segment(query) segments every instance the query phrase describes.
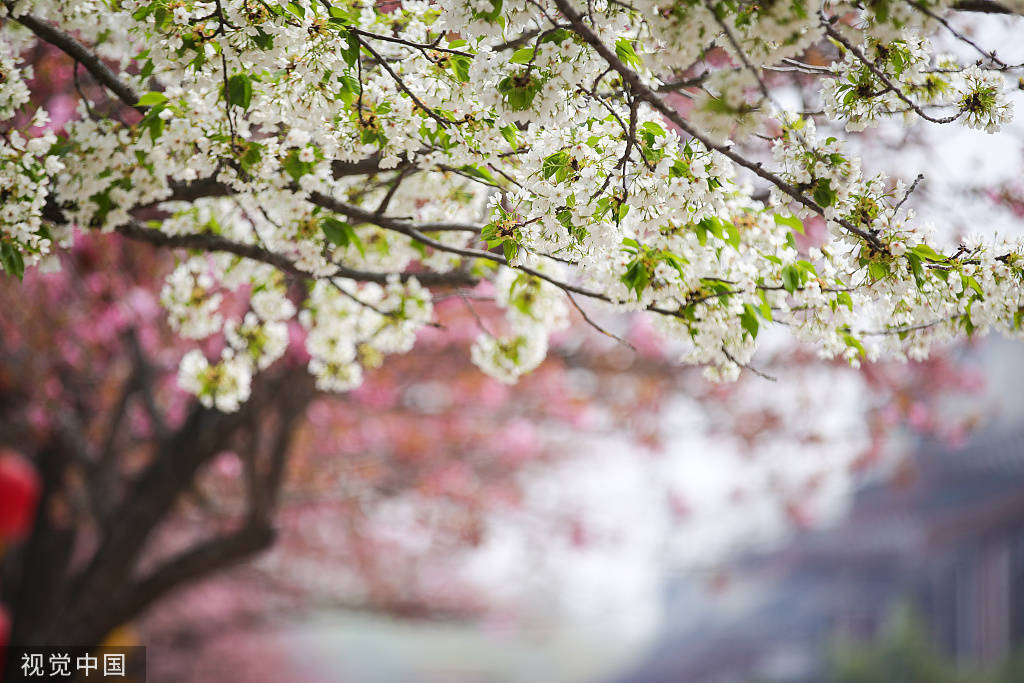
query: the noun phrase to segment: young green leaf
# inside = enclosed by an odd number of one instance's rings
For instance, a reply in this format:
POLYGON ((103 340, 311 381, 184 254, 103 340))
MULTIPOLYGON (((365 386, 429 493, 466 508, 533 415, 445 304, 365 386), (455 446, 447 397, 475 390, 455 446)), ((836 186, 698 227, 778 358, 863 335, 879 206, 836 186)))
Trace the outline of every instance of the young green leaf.
POLYGON ((252 82, 250 77, 245 74, 236 74, 228 79, 227 85, 226 98, 229 105, 241 107, 244 111, 248 109, 251 103, 252 93, 252 82))

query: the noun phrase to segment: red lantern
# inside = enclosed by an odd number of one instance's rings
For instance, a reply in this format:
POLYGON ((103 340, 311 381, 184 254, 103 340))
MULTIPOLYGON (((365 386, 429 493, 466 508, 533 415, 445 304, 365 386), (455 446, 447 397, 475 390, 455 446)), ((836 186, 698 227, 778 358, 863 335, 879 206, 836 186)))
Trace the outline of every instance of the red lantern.
POLYGON ((9 450, 0 450, 0 544, 21 539, 27 534, 32 525, 35 507, 38 499, 40 486, 39 478, 34 468, 21 455, 9 450))

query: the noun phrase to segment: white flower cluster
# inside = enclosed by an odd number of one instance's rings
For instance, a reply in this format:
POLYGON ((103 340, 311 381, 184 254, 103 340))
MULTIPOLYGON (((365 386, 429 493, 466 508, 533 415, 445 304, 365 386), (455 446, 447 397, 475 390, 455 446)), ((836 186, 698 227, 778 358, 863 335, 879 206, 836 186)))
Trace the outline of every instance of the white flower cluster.
MULTIPOLYGON (((505 383, 513 383, 523 374, 535 369, 547 355, 549 333, 563 329, 568 325, 568 310, 564 292, 554 285, 538 277, 502 267, 494 281, 497 304, 506 310, 511 334, 497 339, 485 331, 480 334, 471 349, 471 358, 476 365, 493 377, 505 383)), ((547 267, 554 273, 561 273, 558 269, 547 267)))
MULTIPOLYGON (((0 270, 20 277, 26 268, 37 265, 50 251, 54 241, 65 241, 68 230, 49 228, 43 224, 42 213, 51 191, 51 177, 62 169, 61 161, 49 152, 57 140, 53 132, 27 137, 15 129, 0 137, 0 270)), ((25 80, 32 78, 32 65, 19 66, 17 55, 17 43, 0 37, 0 121, 11 119, 20 113, 29 101, 30 92, 25 80)), ((37 109, 31 118, 30 127, 39 128, 47 124, 48 116, 45 110, 37 109)))
POLYGON ((1013 104, 1009 102, 1005 93, 1004 77, 996 71, 984 71, 975 65, 971 65, 962 74, 963 85, 959 92, 959 106, 965 116, 964 121, 968 127, 984 130, 989 133, 997 132, 1002 125, 1010 121, 1013 115, 1013 104))
POLYGON ((211 365, 203 353, 198 350, 192 350, 185 354, 180 365, 178 381, 181 388, 196 395, 203 406, 225 412, 234 412, 250 397, 252 376, 252 369, 245 359, 234 355, 226 348, 220 362, 211 365))
POLYGON ((168 311, 171 327, 179 334, 188 339, 203 339, 220 331, 224 322, 220 310, 223 299, 223 295, 215 290, 216 282, 210 271, 210 265, 204 257, 194 257, 180 264, 166 279, 161 295, 161 302, 168 311))
MULTIPOLYGON (((48 153, 57 140, 51 131, 26 139, 15 129, 5 137, 0 137, 0 269, 20 277, 26 266, 35 266, 50 252, 55 241, 65 243, 71 231, 63 227, 49 227, 43 223, 43 210, 50 196, 51 184, 49 178, 62 170, 62 162, 55 156, 48 153)), ((41 109, 36 112, 32 123, 37 126, 45 125, 46 113, 41 109)))
POLYGON ((831 70, 838 76, 825 83, 822 93, 825 114, 832 119, 845 121, 846 131, 859 131, 876 125, 882 120, 898 115, 909 121, 924 115, 938 122, 961 121, 969 127, 995 132, 1012 118, 1013 107, 1006 95, 1004 77, 999 70, 982 69, 977 65, 961 67, 949 55, 932 60, 928 38, 903 31, 898 39, 884 42, 872 39, 859 47, 860 56, 847 49, 844 61, 831 64, 831 70))
POLYGON ((923 106, 947 103, 948 81, 946 74, 929 71, 931 59, 929 41, 921 35, 907 34, 892 42, 871 41, 859 46, 860 53, 868 58, 869 63, 864 62, 849 49, 842 61, 833 63, 830 68, 839 76, 825 81, 822 93, 825 114, 832 119, 845 121, 847 131, 860 131, 878 124, 880 120, 901 113, 910 120, 916 115, 891 87, 880 78, 879 74, 898 86, 903 93, 912 93, 916 102, 923 106))
POLYGON ((360 286, 350 280, 337 279, 319 282, 311 289, 309 300, 300 315, 301 322, 308 330, 306 348, 310 355, 309 370, 316 378, 318 388, 331 391, 346 391, 362 383, 362 366, 378 367, 384 355, 407 352, 414 345, 416 332, 432 318, 432 301, 429 293, 412 277, 402 284, 395 278, 384 287, 370 282, 360 286))
MULTIPOLYGON (((1013 111, 999 73, 930 56, 928 35, 938 24, 909 3, 828 4, 834 23, 808 1, 763 4, 652 0, 627 4, 595 0, 582 13, 566 0, 409 0, 396 7, 363 3, 133 0, 116 4, 57 0, 16 5, 93 46, 127 88, 140 92, 141 120, 100 116, 83 101, 60 147, 51 135, 11 129, 0 142, 0 231, 4 269, 43 254, 72 228, 112 230, 130 223, 135 237, 197 248, 167 277, 161 298, 180 335, 224 348, 216 363, 194 350, 183 361, 179 382, 207 405, 234 410, 247 397, 252 377, 284 354, 294 318, 304 330, 310 370, 322 390, 350 390, 388 354, 407 352, 433 315, 430 287, 467 287, 490 279, 505 321, 472 345, 473 362, 503 381, 513 381, 543 361, 551 333, 567 324, 570 291, 582 307, 650 312, 668 335, 685 343, 684 361, 705 364, 714 378, 731 379, 750 361, 762 326, 781 324, 825 355, 847 357, 922 356, 933 343, 965 332, 1020 331, 1021 244, 974 244, 942 250, 910 216, 897 217, 901 187, 882 177, 865 178, 841 139, 819 135, 812 120, 780 111, 764 67, 808 70, 833 77, 822 89, 826 113, 856 131, 890 115, 955 121, 995 131, 1013 111), (825 34, 843 44, 843 59, 826 69, 792 61, 825 34), (792 234, 813 211, 827 218, 830 233, 820 248, 801 253, 792 234), (773 136, 771 157, 743 157, 755 131, 773 136), (772 191, 767 206, 736 173, 743 165, 772 191), (684 108, 664 90, 678 90, 696 101, 684 108), (838 20, 856 8, 859 24, 838 20)), ((27 99, 16 57, 28 43, 16 20, 0 25, 1 62, 0 121, 12 121, 27 99)))
POLYGON ((0 38, 0 74, 4 74, 0 81, 0 120, 7 120, 12 118, 30 98, 30 91, 25 81, 32 78, 33 70, 30 64, 19 66, 16 47, 11 41, 0 38))

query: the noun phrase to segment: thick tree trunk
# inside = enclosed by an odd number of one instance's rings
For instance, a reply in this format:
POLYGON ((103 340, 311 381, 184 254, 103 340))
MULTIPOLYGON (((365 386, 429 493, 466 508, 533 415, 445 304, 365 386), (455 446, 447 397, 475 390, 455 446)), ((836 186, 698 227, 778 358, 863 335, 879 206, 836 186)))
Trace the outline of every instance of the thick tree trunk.
MULTIPOLYGON (((196 405, 180 428, 157 444, 152 462, 136 479, 122 500, 113 508, 97 550, 83 569, 73 573, 68 568, 76 533, 74 520, 59 518, 55 511, 71 509, 66 503, 65 472, 69 458, 59 446, 47 447, 36 458, 44 483, 36 523, 28 540, 12 560, 13 570, 4 582, 13 613, 12 646, 98 646, 112 630, 136 617, 175 589, 253 557, 273 544, 274 534, 271 521, 293 432, 314 392, 307 373, 296 377, 284 367, 272 377, 259 378, 249 401, 236 413, 225 414, 196 405), (262 467, 253 467, 247 513, 234 531, 202 541, 167 560, 143 576, 137 576, 137 564, 153 531, 170 515, 181 495, 193 487, 202 467, 215 456, 235 444, 242 435, 248 436, 252 459, 263 458, 262 467), (254 434, 243 434, 250 425, 261 425, 254 434)), ((19 663, 8 657, 3 680, 7 683, 23 680, 19 663)))

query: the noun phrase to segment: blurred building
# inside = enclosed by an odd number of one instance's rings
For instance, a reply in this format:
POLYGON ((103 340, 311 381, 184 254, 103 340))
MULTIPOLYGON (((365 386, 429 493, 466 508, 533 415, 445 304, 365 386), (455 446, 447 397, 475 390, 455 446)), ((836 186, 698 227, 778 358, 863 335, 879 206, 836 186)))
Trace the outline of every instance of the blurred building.
POLYGON ((1008 435, 978 437, 965 449, 956 452, 924 446, 901 476, 866 486, 856 494, 848 517, 830 529, 798 534, 787 546, 768 555, 744 559, 728 570, 725 587, 709 593, 706 580, 681 579, 671 587, 665 633, 638 666, 616 683, 723 683, 761 681, 800 683, 822 680, 828 648, 841 636, 873 638, 898 605, 908 602, 918 611, 936 645, 962 663, 996 663, 1024 643, 1024 429, 1008 435))

